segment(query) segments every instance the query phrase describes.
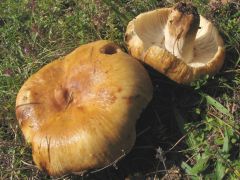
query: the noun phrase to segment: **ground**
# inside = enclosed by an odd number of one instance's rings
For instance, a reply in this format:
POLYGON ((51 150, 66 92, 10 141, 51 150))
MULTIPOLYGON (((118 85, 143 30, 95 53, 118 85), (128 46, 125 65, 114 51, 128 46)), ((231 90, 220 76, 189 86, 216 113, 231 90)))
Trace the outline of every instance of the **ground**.
MULTIPOLYGON (((67 175, 58 179, 170 179, 240 179, 240 67, 239 46, 240 38, 240 6, 238 2, 233 0, 223 4, 219 1, 193 0, 192 2, 198 9, 200 13, 212 21, 219 30, 224 40, 226 49, 226 56, 224 65, 220 72, 213 77, 205 77, 188 85, 179 85, 146 66, 154 86, 154 98, 148 107, 143 113, 137 124, 137 141, 131 152, 115 165, 100 171, 96 170, 87 173, 83 176, 67 175)), ((171 6, 170 2, 157 0, 123 0, 119 1, 101 0, 86 0, 80 1, 70 0, 46 1, 25 0, 21 1, 3 0, 0 5, 0 62, 0 179, 52 179, 47 174, 38 170, 33 163, 31 156, 31 147, 25 143, 15 116, 15 98, 20 87, 29 76, 51 61, 66 54, 82 44, 99 39, 106 39, 114 41, 126 50, 123 38, 127 23, 139 13, 165 6, 171 6)))

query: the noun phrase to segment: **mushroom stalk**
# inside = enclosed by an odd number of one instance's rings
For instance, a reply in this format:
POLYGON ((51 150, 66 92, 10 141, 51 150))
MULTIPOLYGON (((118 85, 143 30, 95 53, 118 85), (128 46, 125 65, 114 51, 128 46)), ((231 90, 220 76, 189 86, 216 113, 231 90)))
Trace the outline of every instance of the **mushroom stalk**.
POLYGON ((183 59, 186 63, 190 63, 192 60, 194 56, 194 43, 198 29, 199 28, 200 18, 196 8, 190 4, 183 3, 179 3, 174 7, 169 16, 169 18, 166 25, 164 30, 165 38, 165 48, 174 55, 178 58, 183 59))

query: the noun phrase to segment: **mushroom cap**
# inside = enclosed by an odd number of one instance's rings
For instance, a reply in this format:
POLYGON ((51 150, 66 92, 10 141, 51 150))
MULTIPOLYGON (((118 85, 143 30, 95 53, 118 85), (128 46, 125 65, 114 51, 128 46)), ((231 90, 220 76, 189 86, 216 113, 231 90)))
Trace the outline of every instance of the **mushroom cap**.
POLYGON ((171 8, 163 8, 143 13, 139 15, 131 21, 128 24, 125 36, 125 41, 127 45, 129 53, 134 57, 144 62, 176 82, 185 84, 193 81, 203 75, 214 75, 223 65, 225 52, 222 38, 220 36, 217 30, 212 23, 202 16, 197 14, 196 9, 192 8, 185 4, 183 8, 181 4, 171 8), (182 9, 187 10, 191 9, 194 13, 182 12, 182 9))
POLYGON ((16 103, 16 115, 25 138, 32 146, 33 159, 38 168, 46 171, 51 175, 62 175, 67 173, 78 172, 107 166, 126 153, 130 151, 135 142, 136 135, 135 128, 136 121, 139 117, 141 112, 148 104, 152 97, 152 86, 151 81, 144 67, 136 60, 127 54, 121 51, 119 47, 113 43, 105 40, 101 40, 81 46, 63 58, 56 60, 45 66, 27 80, 21 88, 17 96, 16 103))

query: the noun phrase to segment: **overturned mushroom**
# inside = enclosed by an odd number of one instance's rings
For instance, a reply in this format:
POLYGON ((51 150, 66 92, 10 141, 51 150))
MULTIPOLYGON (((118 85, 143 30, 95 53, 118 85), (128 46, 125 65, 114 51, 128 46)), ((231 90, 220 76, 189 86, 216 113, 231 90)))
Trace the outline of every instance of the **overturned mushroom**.
POLYGON ((214 75, 222 66, 224 59, 224 48, 222 39, 213 24, 198 13, 196 8, 190 4, 178 3, 174 8, 164 8, 140 14, 128 24, 127 30, 125 36, 125 42, 127 43, 128 49, 131 55, 143 61, 176 82, 181 83, 189 83, 203 75, 214 75))
POLYGON ((25 138, 32 146, 33 160, 40 169, 47 171, 51 175, 61 175, 74 172, 80 172, 109 165, 124 154, 129 152, 134 144, 136 135, 135 130, 135 124, 142 111, 147 105, 152 97, 152 85, 149 76, 141 64, 125 53, 120 50, 120 48, 111 42, 102 40, 81 46, 62 59, 56 60, 45 66, 27 80, 18 93, 16 103, 16 115, 25 138))

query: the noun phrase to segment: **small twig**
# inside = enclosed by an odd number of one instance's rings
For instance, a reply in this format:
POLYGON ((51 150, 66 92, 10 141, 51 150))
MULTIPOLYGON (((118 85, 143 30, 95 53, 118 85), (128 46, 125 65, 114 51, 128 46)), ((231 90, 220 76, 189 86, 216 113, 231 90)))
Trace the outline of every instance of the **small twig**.
POLYGON ((201 123, 200 123, 197 125, 188 130, 186 134, 179 139, 167 152, 169 152, 177 146, 182 140, 186 138, 188 134, 197 128, 201 125, 205 123, 203 122, 201 123))
POLYGON ((146 132, 152 127, 149 126, 143 130, 136 135, 136 137, 138 137, 145 133, 146 132))
POLYGON ((196 154, 191 155, 193 156, 187 157, 189 158, 185 161, 186 163, 190 161, 191 159, 192 161, 194 156, 195 158, 196 154))
POLYGON ((159 170, 152 172, 146 173, 146 176, 157 173, 164 173, 168 172, 168 174, 179 174, 179 171, 178 170, 172 171, 165 169, 167 170, 159 170), (169 171, 170 171, 170 172, 169 173, 169 171))
POLYGON ((176 147, 183 139, 185 139, 188 134, 189 133, 186 134, 179 139, 168 151, 170 151, 176 147))
POLYGON ((224 135, 221 129, 218 127, 220 133, 223 139, 224 139, 224 135))
POLYGON ((223 122, 223 123, 231 128, 239 135, 240 135, 240 132, 233 126, 229 124, 225 121, 217 117, 217 116, 210 112, 207 113, 214 117, 218 120, 223 122))
POLYGON ((60 177, 56 178, 52 178, 52 180, 61 180, 66 177, 70 175, 68 174, 66 175, 64 175, 60 177))
POLYGON ((21 161, 22 163, 28 166, 35 168, 37 168, 35 165, 28 163, 22 160, 21 161))
POLYGON ((116 163, 121 159, 126 156, 127 152, 126 154, 125 150, 122 150, 123 154, 120 156, 118 158, 108 165, 102 168, 97 169, 90 172, 92 174, 103 170, 111 166, 112 166, 116 167, 116 163))
POLYGON ((160 124, 162 124, 162 122, 159 116, 159 115, 156 110, 154 110, 155 116, 156 116, 158 121, 159 121, 160 124))

